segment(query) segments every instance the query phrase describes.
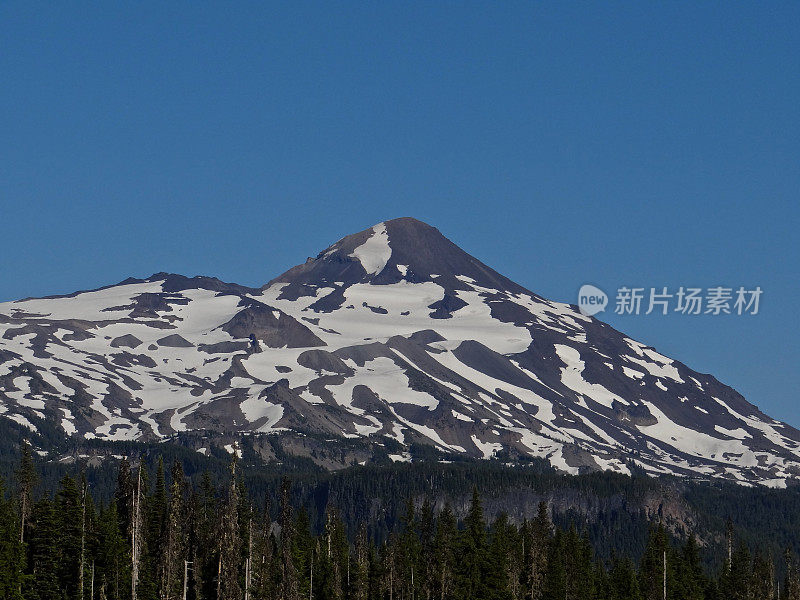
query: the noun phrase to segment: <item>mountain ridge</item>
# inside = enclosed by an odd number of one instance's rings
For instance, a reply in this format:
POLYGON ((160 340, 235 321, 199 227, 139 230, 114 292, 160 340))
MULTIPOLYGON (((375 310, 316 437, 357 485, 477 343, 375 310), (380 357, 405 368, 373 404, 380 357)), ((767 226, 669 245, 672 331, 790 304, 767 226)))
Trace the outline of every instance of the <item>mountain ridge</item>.
POLYGON ((574 305, 552 302, 515 283, 457 246, 429 224, 404 216, 344 237, 259 288, 224 282, 216 278, 163 273, 72 294, 0 303, 0 415, 36 431, 36 420, 46 420, 68 435, 111 440, 164 439, 185 431, 206 431, 221 445, 237 435, 266 434, 286 439, 284 446, 313 455, 313 436, 333 436, 332 449, 358 439, 363 449, 343 452, 349 462, 367 462, 391 445, 395 460, 407 460, 411 444, 428 444, 445 453, 476 457, 540 457, 568 473, 600 469, 627 473, 631 463, 653 474, 665 473, 784 486, 800 476, 800 431, 765 415, 733 389, 580 312, 574 305))

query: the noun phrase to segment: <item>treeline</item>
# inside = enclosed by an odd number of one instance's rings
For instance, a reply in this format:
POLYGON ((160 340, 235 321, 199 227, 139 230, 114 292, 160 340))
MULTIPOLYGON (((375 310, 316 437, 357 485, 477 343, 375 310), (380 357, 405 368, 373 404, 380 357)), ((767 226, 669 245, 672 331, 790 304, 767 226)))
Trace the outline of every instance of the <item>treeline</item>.
POLYGON ((328 506, 320 530, 314 528, 305 509, 292 506, 289 479, 282 481, 278 503, 254 499, 246 491, 233 460, 227 481, 217 486, 207 474, 195 485, 190 484, 177 460, 168 473, 160 459, 153 474, 145 467, 120 460, 115 493, 111 501, 96 503, 84 476, 62 478, 55 493, 35 494, 38 476, 29 448, 24 446, 13 484, 7 490, 0 482, 0 598, 11 600, 357 600, 661 600, 763 600, 800 600, 800 574, 796 558, 788 551, 778 566, 769 556, 752 553, 729 529, 727 560, 717 573, 703 569, 702 547, 693 536, 676 544, 661 524, 652 527, 641 560, 619 554, 599 559, 586 531, 572 525, 554 526, 547 505, 541 502, 536 518, 515 525, 502 513, 488 524, 477 489, 462 519, 446 504, 437 510, 436 498, 426 498, 419 506, 409 499, 402 517, 385 539, 374 539, 365 521, 349 530, 336 507, 328 506), (776 567, 787 574, 778 580, 776 567))
MULTIPOLYGON (((782 580, 783 550, 788 547, 800 555, 800 486, 774 490, 763 486, 747 487, 717 480, 703 481, 670 477, 652 477, 636 472, 631 477, 611 472, 597 472, 568 475, 554 470, 544 459, 510 464, 503 460, 456 460, 451 456, 432 456, 411 444, 411 462, 394 462, 389 458, 330 472, 314 463, 315 458, 293 456, 281 451, 280 435, 245 435, 237 439, 241 457, 236 469, 250 496, 262 504, 268 495, 276 520, 282 476, 292 477, 291 502, 295 509, 306 508, 314 531, 321 531, 329 504, 337 507, 348 531, 356 531, 362 521, 367 521, 369 537, 381 543, 397 527, 407 498, 432 498, 437 512, 449 501, 458 517, 464 516, 474 486, 481 492, 487 520, 492 521, 504 510, 515 523, 535 517, 538 501, 545 500, 551 508, 551 519, 562 529, 574 522, 580 532, 587 531, 596 556, 608 560, 614 553, 630 556, 638 565, 643 554, 651 521, 662 516, 672 536, 684 541, 690 530, 705 542, 704 565, 709 572, 718 573, 727 554, 724 542, 727 519, 732 519, 739 538, 751 547, 774 556, 782 580), (268 446, 273 460, 265 460, 262 451, 268 446)), ((38 433, 0 416, 0 477, 11 483, 18 468, 21 443, 27 439, 35 448, 40 482, 35 493, 57 489, 64 475, 85 472, 95 503, 106 505, 114 496, 119 456, 134 456, 155 475, 159 455, 167 465, 180 460, 187 479, 197 488, 206 470, 218 486, 229 478, 230 453, 200 433, 180 434, 180 439, 155 442, 110 441, 64 438, 58 427, 61 418, 37 424, 38 433), (200 446, 210 449, 205 455, 194 450, 200 446)), ((320 438, 319 446, 328 457, 338 452, 320 438)), ((384 440, 387 452, 399 453, 403 448, 392 448, 388 438, 384 440)))

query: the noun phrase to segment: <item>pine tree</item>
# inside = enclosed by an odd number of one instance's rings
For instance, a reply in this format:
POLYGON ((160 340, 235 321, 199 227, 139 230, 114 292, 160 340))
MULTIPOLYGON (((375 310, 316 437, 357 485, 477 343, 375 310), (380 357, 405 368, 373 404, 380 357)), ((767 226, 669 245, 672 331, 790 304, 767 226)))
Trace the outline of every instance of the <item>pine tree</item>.
POLYGON ((324 580, 323 594, 326 600, 341 600, 345 595, 348 586, 349 548, 345 528, 338 511, 330 505, 326 511, 326 525, 324 534, 325 540, 325 560, 322 564, 326 566, 326 580, 324 580))
POLYGON ((369 566, 368 568, 369 578, 367 598, 371 600, 375 600, 383 598, 383 582, 385 578, 384 566, 381 560, 382 556, 382 547, 380 553, 374 545, 370 545, 368 557, 369 566))
POLYGON ((381 554, 380 558, 383 565, 382 571, 383 579, 381 587, 381 595, 385 597, 388 596, 388 600, 396 600, 398 595, 397 592, 398 585, 397 570, 397 545, 396 536, 393 531, 386 542, 381 549, 381 554))
POLYGON ((651 527, 650 533, 641 564, 639 582, 644 600, 663 600, 665 584, 669 595, 674 587, 670 584, 671 578, 670 550, 666 530, 661 522, 657 527, 651 527), (665 559, 666 561, 666 574, 665 571, 665 559))
POLYGON ((97 537, 95 586, 99 598, 120 599, 128 597, 127 593, 130 589, 130 574, 129 543, 119 526, 119 517, 117 511, 117 502, 113 501, 107 509, 101 511, 97 522, 98 533, 97 537))
POLYGON ((218 528, 219 504, 215 488, 209 472, 205 471, 202 475, 198 493, 193 498, 193 508, 192 512, 195 517, 193 525, 193 535, 196 540, 191 556, 193 564, 193 584, 198 597, 204 600, 212 600, 216 598, 219 561, 218 543, 219 535, 218 528))
POLYGON ((718 583, 718 591, 721 596, 729 597, 734 591, 734 574, 732 570, 732 565, 734 538, 734 528, 732 520, 729 517, 726 522, 725 552, 723 568, 718 583))
POLYGON ((18 490, 20 514, 19 541, 24 543, 25 529, 32 510, 33 502, 33 491, 38 482, 38 474, 34 464, 30 446, 27 441, 23 441, 21 445, 21 457, 19 467, 15 474, 18 490))
POLYGON ((400 527, 401 531, 398 537, 397 562, 397 572, 399 584, 398 589, 401 598, 417 598, 416 589, 419 583, 420 575, 419 565, 420 561, 421 546, 418 532, 418 525, 416 517, 416 512, 413 499, 409 498, 406 502, 405 512, 401 518, 400 527))
POLYGON ((420 544, 419 571, 419 582, 420 598, 427 600, 431 600, 435 576, 435 556, 434 543, 435 537, 434 514, 430 500, 427 496, 424 500, 420 510, 419 527, 420 544))
POLYGON ((292 515, 292 509, 290 503, 290 492, 291 484, 288 478, 283 478, 281 485, 281 531, 280 550, 281 554, 280 585, 280 600, 299 600, 296 574, 292 558, 293 538, 294 537, 292 515))
POLYGON ((729 600, 751 600, 753 588, 752 583, 752 563, 751 556, 745 544, 741 540, 731 555, 731 563, 729 575, 724 580, 721 590, 722 594, 729 600))
POLYGON ((641 595, 636 570, 630 558, 626 556, 622 558, 614 556, 612 557, 611 566, 608 577, 608 582, 609 600, 641 600, 641 595))
POLYGON ((530 525, 526 543, 527 563, 525 570, 525 579, 527 590, 526 598, 530 600, 541 600, 544 593, 544 585, 548 562, 548 557, 552 534, 552 525, 548 513, 547 504, 543 501, 539 503, 537 517, 530 525))
POLYGON ((594 565, 593 577, 595 594, 594 599, 614 600, 610 586, 610 576, 605 567, 602 561, 597 561, 594 565))
POLYGON ((800 600, 800 566, 795 555, 787 548, 784 554, 786 573, 781 598, 781 600, 800 600))
POLYGON ((143 553, 145 547, 144 509, 143 504, 147 495, 146 486, 147 479, 143 463, 140 462, 136 476, 136 481, 131 492, 130 527, 131 547, 131 600, 138 600, 138 592, 141 585, 140 578, 141 574, 140 570, 143 553))
POLYGON ((486 565, 486 527, 480 495, 475 487, 467 516, 464 521, 465 528, 460 537, 456 587, 458 597, 465 600, 483 600, 487 591, 485 587, 486 565))
POLYGON ((66 476, 62 480, 55 499, 56 529, 57 533, 59 555, 57 572, 59 585, 68 599, 79 599, 80 583, 82 576, 82 544, 84 532, 83 522, 84 518, 82 495, 77 483, 72 477, 66 476))
POLYGON ((22 600, 22 586, 24 578, 24 558, 23 543, 19 540, 20 522, 15 513, 12 500, 7 498, 3 480, 0 477, 0 598, 11 600, 22 600))
POLYGON ((186 528, 184 523, 186 507, 186 484, 181 463, 175 460, 171 471, 172 481, 170 488, 169 503, 167 512, 165 542, 160 556, 161 560, 159 567, 159 579, 160 597, 165 600, 173 600, 181 597, 184 584, 185 561, 189 559, 186 550, 186 528))
POLYGON ((563 557, 565 580, 565 600, 577 600, 581 599, 581 561, 580 539, 576 527, 573 521, 564 537, 564 548, 563 557))
POLYGON ((559 528, 555 532, 550 541, 548 553, 547 566, 544 577, 544 591, 542 597, 547 600, 562 600, 567 597, 566 564, 566 556, 565 535, 559 528))
POLYGON ((79 600, 84 600, 86 591, 87 560, 86 562, 87 544, 91 544, 90 537, 92 533, 91 528, 91 524, 93 521, 93 506, 88 491, 88 484, 85 471, 82 471, 80 483, 81 523, 80 558, 78 596, 79 600))
POLYGON ((520 563, 517 551, 517 529, 509 523, 507 514, 501 513, 492 525, 490 542, 487 554, 484 588, 486 599, 507 600, 520 600, 520 563))
MULTIPOLYGON (((295 518, 292 539, 291 559, 297 579, 298 595, 302 599, 309 598, 319 589, 319 565, 317 564, 320 554, 317 546, 317 542, 312 535, 310 521, 308 513, 304 507, 300 507, 295 518)), ((276 575, 280 576, 280 561, 276 561, 276 575)))
MULTIPOLYGON (((167 545, 167 537, 166 532, 168 507, 165 472, 163 459, 160 455, 157 461, 156 480, 152 495, 147 499, 146 524, 147 555, 145 559, 148 573, 157 572, 157 577, 153 584, 158 590, 158 597, 163 598, 166 590, 162 587, 162 568, 166 560, 164 555, 167 545)), ((147 579, 153 580, 152 576, 147 579)))
POLYGON ((253 529, 253 555, 251 567, 252 571, 252 582, 251 586, 252 598, 258 599, 274 597, 273 575, 275 550, 273 537, 271 531, 270 504, 267 498, 258 526, 253 529))
MULTIPOLYGON (((134 511, 136 499, 136 484, 139 478, 134 479, 129 460, 125 457, 120 461, 114 498, 114 513, 118 520, 116 531, 120 531, 125 547, 124 552, 112 560, 109 556, 105 556, 109 568, 113 568, 113 578, 106 581, 105 589, 114 593, 117 598, 128 600, 133 598, 134 556, 133 552, 134 542, 134 511), (112 563, 125 560, 125 565, 112 563)), ((105 531, 110 533, 110 525, 106 524, 105 531)), ((110 571, 107 576, 112 577, 110 571)))
POLYGON ((239 581, 240 553, 240 535, 238 513, 239 506, 238 489, 236 478, 236 455, 234 451, 231 469, 231 478, 221 517, 219 544, 219 557, 217 591, 217 600, 240 600, 242 593, 239 581))
POLYGON ((29 537, 30 576, 24 589, 24 598, 39 600, 63 600, 64 593, 59 584, 57 573, 59 569, 59 541, 58 525, 52 501, 47 496, 35 502, 31 516, 31 529, 29 537))
POLYGON ((756 600, 763 598, 770 600, 774 599, 775 591, 775 572, 774 565, 770 557, 766 557, 759 552, 755 557, 753 563, 752 580, 751 585, 752 593, 752 597, 756 600))
POLYGON ((244 575, 243 582, 244 600, 251 600, 251 596, 253 585, 254 543, 255 534, 254 527, 254 512, 245 488, 241 479, 238 483, 239 490, 238 494, 239 500, 239 523, 242 553, 242 562, 244 566, 244 575))
POLYGON ((434 562, 436 575, 433 583, 434 597, 439 600, 448 600, 455 597, 454 582, 456 563, 457 526, 455 516, 447 503, 438 516, 436 526, 436 531, 434 543, 434 562))
POLYGON ((355 540, 354 549, 351 559, 350 580, 350 584, 347 596, 353 600, 367 600, 369 591, 369 542, 367 532, 366 523, 362 523, 355 540))
POLYGON ((682 549, 679 561, 679 567, 676 571, 673 586, 677 589, 679 597, 686 600, 702 600, 705 594, 705 589, 707 585, 703 571, 699 550, 695 536, 693 534, 689 536, 682 549))
POLYGON ((574 598, 577 600, 591 600, 595 594, 593 560, 593 552, 587 531, 586 530, 576 543, 576 551, 577 557, 575 563, 575 570, 569 575, 576 581, 574 598))
POLYGON ((117 509, 117 515, 119 519, 119 527, 121 531, 125 532, 126 539, 130 540, 131 532, 133 501, 134 503, 134 481, 130 464, 126 456, 120 460, 115 493, 115 498, 117 509))

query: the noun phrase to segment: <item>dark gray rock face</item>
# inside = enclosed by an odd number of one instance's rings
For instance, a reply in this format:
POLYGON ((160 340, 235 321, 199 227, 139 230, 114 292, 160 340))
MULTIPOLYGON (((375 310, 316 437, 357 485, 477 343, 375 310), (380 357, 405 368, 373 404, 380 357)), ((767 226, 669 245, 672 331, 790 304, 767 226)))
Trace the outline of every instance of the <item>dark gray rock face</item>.
POLYGON ((190 342, 181 336, 177 334, 171 334, 173 335, 166 336, 157 340, 158 345, 163 347, 176 348, 187 348, 195 346, 190 342))
POLYGON ((142 344, 141 340, 130 334, 126 334, 115 338, 111 341, 110 346, 113 348, 118 348, 122 347, 135 348, 142 344))
POLYGON ((264 304, 253 302, 239 312, 229 321, 222 326, 222 330, 228 333, 235 338, 248 338, 252 335, 269 347, 276 348, 282 347, 297 348, 324 346, 325 344, 305 326, 290 316, 264 304))

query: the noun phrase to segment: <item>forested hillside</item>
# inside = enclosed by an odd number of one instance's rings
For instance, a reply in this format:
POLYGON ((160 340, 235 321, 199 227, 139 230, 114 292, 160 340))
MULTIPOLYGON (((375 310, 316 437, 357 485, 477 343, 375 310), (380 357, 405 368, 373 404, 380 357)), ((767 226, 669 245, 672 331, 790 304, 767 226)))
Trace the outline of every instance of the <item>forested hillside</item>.
MULTIPOLYGON (((665 501, 655 513, 614 521, 610 498, 645 499, 665 484, 646 478, 577 478, 566 488, 562 476, 535 469, 505 469, 500 465, 406 465, 396 468, 359 468, 335 475, 247 476, 235 456, 216 477, 207 471, 188 477, 180 460, 168 465, 155 454, 149 461, 122 459, 116 462, 111 495, 95 494, 86 469, 64 476, 51 491, 41 485, 40 465, 24 444, 12 480, 0 492, 0 597, 17 600, 176 599, 292 599, 513 599, 663 599, 665 579, 668 599, 800 599, 797 560, 794 551, 778 552, 767 530, 760 538, 753 526, 742 531, 731 524, 720 538, 699 518, 680 529, 665 501), (524 479, 544 500, 536 503, 530 516, 501 509, 503 490, 520 489, 524 479), (604 534, 629 543, 610 550, 601 542, 604 534), (568 494, 574 497, 570 509, 561 506, 568 494)), ((700 504, 720 498, 712 489, 690 491, 700 504)), ((747 510, 747 493, 738 502, 747 510)))

